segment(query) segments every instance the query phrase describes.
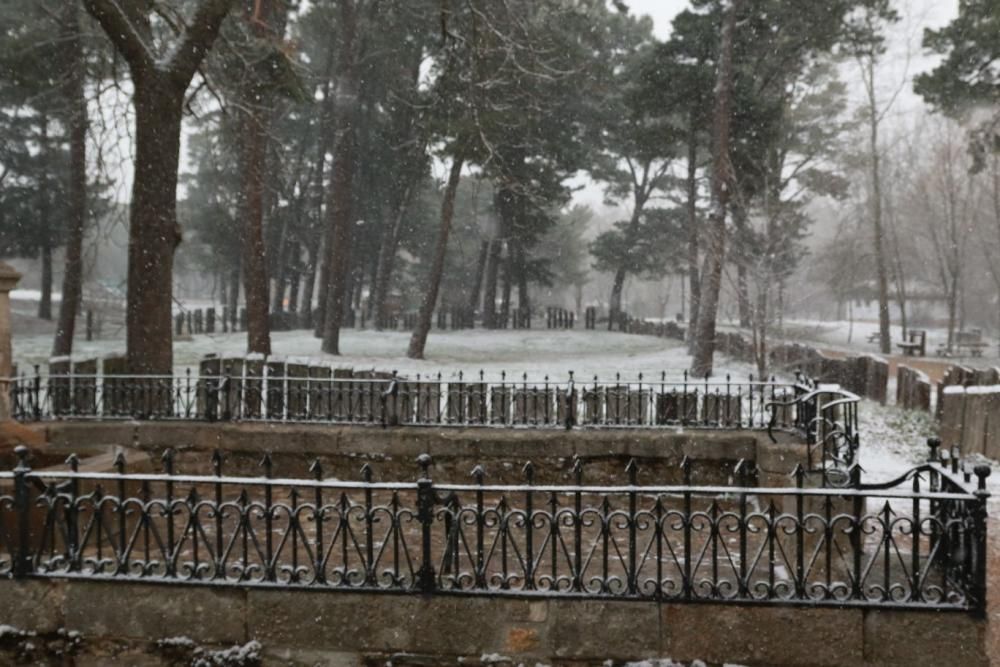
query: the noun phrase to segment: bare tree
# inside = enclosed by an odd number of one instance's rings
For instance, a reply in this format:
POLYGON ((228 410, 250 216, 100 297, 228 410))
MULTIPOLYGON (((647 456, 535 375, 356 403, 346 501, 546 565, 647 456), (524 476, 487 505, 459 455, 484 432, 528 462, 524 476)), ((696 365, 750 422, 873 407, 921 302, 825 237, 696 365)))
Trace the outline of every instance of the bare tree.
POLYGON ((959 318, 959 305, 964 285, 965 266, 969 259, 967 251, 969 238, 968 230, 972 228, 978 205, 978 190, 974 181, 968 174, 971 167, 960 129, 949 122, 943 120, 933 135, 931 146, 916 183, 914 198, 922 203, 920 215, 947 304, 948 316, 948 349, 952 352, 955 342, 955 333, 959 318))
POLYGON ((351 261, 352 227, 352 199, 356 146, 355 128, 359 102, 358 45, 358 14, 360 9, 358 0, 338 0, 341 37, 335 92, 336 123, 335 128, 335 159, 333 167, 331 195, 328 207, 329 225, 327 255, 329 273, 324 316, 322 350, 330 354, 339 354, 339 339, 346 301, 351 261))
POLYGON ((733 90, 733 57, 736 17, 743 0, 730 0, 724 16, 721 33, 719 62, 717 76, 713 134, 714 151, 711 187, 712 200, 707 229, 706 270, 701 273, 701 293, 692 364, 692 372, 697 376, 708 375, 712 373, 716 333, 716 322, 726 248, 726 219, 732 181, 732 170, 729 152, 731 113, 733 90))
POLYGON ((85 63, 78 12, 78 4, 67 1, 60 16, 61 39, 67 77, 63 88, 70 149, 69 199, 67 227, 68 234, 62 292, 58 323, 53 345, 53 356, 71 355, 72 350, 76 318, 82 295, 83 268, 82 251, 88 204, 87 193, 86 137, 88 124, 87 103, 85 96, 85 63))
POLYGON ((446 257, 448 241, 454 215, 455 199, 461 176, 461 171, 465 161, 465 141, 459 138, 457 150, 453 158, 448 180, 446 184, 441 209, 440 227, 427 286, 418 316, 418 320, 410 341, 407 356, 414 359, 422 359, 436 304, 446 257))
POLYGON ((129 370, 134 373, 170 373, 172 369, 172 285, 174 250, 182 238, 176 215, 176 196, 182 116, 187 88, 217 36, 223 20, 236 0, 199 0, 185 22, 179 17, 171 22, 179 27, 179 34, 172 38, 154 39, 153 3, 110 0, 83 0, 85 8, 100 24, 118 52, 128 64, 134 89, 133 100, 136 116, 134 176, 130 212, 126 347, 129 370))

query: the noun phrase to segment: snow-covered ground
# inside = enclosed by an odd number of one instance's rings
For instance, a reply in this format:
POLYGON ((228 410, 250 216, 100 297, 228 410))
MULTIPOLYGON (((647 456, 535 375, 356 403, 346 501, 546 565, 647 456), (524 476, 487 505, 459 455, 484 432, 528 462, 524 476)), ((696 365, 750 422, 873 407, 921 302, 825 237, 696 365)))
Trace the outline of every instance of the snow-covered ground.
MULTIPOLYGON (((476 374, 482 369, 489 379, 497 379, 502 370, 515 379, 526 373, 534 380, 548 376, 554 381, 563 381, 573 370, 578 381, 592 380, 594 374, 607 381, 619 374, 630 380, 643 372, 645 380, 657 380, 663 372, 669 381, 679 379, 692 362, 684 344, 673 340, 603 331, 500 330, 431 331, 424 361, 410 360, 405 355, 410 333, 345 329, 341 336, 341 357, 321 353, 320 342, 309 331, 278 332, 271 335, 274 354, 301 357, 356 369, 396 370, 408 375, 441 373, 447 380, 459 372, 476 374)), ((879 481, 895 478, 913 466, 927 461, 926 438, 936 432, 931 416, 865 400, 860 408, 861 462, 868 480, 879 481)), ((204 353, 240 354, 245 350, 246 333, 195 335, 192 340, 174 342, 175 362, 179 369, 195 366, 204 353)), ((14 359, 23 366, 47 361, 51 344, 50 335, 14 337, 14 359)), ((124 341, 76 342, 76 356, 84 357, 124 351, 124 341)), ((716 367, 718 375, 731 374, 733 381, 744 381, 755 371, 752 366, 719 356, 716 367)), ((1000 467, 989 480, 1000 511, 1000 467)))
MULTIPOLYGON (((926 442, 928 436, 935 434, 936 430, 932 415, 919 411, 910 411, 892 406, 883 406, 873 401, 863 399, 859 411, 860 451, 860 464, 864 472, 864 479, 870 482, 888 481, 901 475, 911 468, 927 462, 929 451, 926 442)), ((987 487, 990 492, 989 511, 992 516, 1000 516, 1000 463, 977 455, 968 458, 966 465, 985 463, 991 466, 993 473, 987 480, 987 487)))
MULTIPOLYGON (((554 380, 565 380, 572 370, 578 380, 591 380, 595 374, 610 381, 618 373, 632 380, 641 372, 645 379, 657 379, 665 372, 668 380, 678 380, 691 362, 684 344, 673 340, 603 331, 514 330, 498 331, 471 330, 449 331, 431 330, 423 361, 406 358, 410 333, 346 329, 341 332, 340 357, 321 353, 319 340, 308 331, 278 332, 271 335, 274 355, 302 357, 356 369, 394 370, 410 375, 441 372, 446 378, 460 371, 469 374, 484 370, 491 380, 503 371, 516 378, 527 372, 532 379, 549 376, 554 380)), ((246 333, 195 335, 192 340, 174 342, 175 365, 180 368, 192 367, 207 353, 232 355, 244 353, 246 346, 246 333)), ((26 366, 47 361, 52 343, 50 335, 14 337, 13 348, 15 363, 26 366)), ((75 342, 75 357, 99 356, 124 351, 124 340, 75 342)), ((754 370, 750 365, 719 357, 716 369, 718 375, 731 374, 734 381, 745 381, 754 370)))
MULTIPOLYGON (((786 338, 820 343, 830 348, 848 351, 878 353, 878 344, 869 342, 869 337, 879 331, 878 321, 865 320, 852 322, 846 321, 787 320, 784 324, 786 338)), ((931 327, 913 326, 912 329, 922 329, 927 331, 927 353, 930 358, 934 358, 937 349, 947 344, 947 329, 942 327, 931 327)), ((903 340, 901 326, 894 324, 889 327, 893 346, 893 353, 897 355, 900 351, 895 344, 903 340)), ((985 351, 986 358, 997 356, 997 348, 990 336, 984 336, 984 341, 991 344, 985 351)), ((973 361, 983 361, 977 358, 973 361)))

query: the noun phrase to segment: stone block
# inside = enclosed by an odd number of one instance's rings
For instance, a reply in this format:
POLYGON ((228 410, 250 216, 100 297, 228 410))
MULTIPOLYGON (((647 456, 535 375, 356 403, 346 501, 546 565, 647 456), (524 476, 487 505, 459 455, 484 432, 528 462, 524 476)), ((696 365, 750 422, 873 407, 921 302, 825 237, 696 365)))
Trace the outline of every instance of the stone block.
POLYGON ((552 600, 550 604, 550 624, 551 640, 556 658, 586 658, 598 660, 612 659, 616 661, 648 659, 670 654, 661 653, 659 607, 650 603, 622 601, 572 600, 552 600))
POLYGON ((987 653, 987 621, 964 613, 946 612, 935 613, 886 610, 869 610, 864 612, 864 656, 867 664, 908 666, 913 665, 942 665, 985 666, 990 664, 990 657, 987 653))
POLYGON ((800 465, 804 468, 808 468, 809 456, 808 445, 796 443, 772 443, 765 438, 758 441, 756 447, 756 457, 757 467, 764 472, 782 474, 786 475, 792 473, 796 466, 800 465))
POLYGON ((939 394, 939 420, 940 436, 945 447, 949 447, 961 443, 965 411, 965 388, 960 386, 947 386, 939 394))
POLYGON ((977 386, 966 388, 964 418, 961 436, 961 450, 963 454, 986 454, 987 450, 993 451, 997 449, 1000 438, 1000 386, 977 386))
POLYGON ((784 607, 744 607, 729 605, 690 604, 669 604, 662 607, 663 642, 660 653, 680 661, 701 660, 711 663, 731 663, 776 666, 809 665, 830 667, 860 663, 863 659, 862 614, 861 610, 784 607))
POLYGON ((226 589, 203 586, 170 586, 113 582, 67 581, 66 585, 65 606, 65 625, 68 630, 76 630, 88 637, 139 638, 149 640, 185 636, 198 643, 245 643, 246 592, 239 589, 226 589))
MULTIPOLYGON (((519 620, 531 617, 530 602, 521 600, 442 596, 425 597, 414 595, 372 595, 317 591, 286 591, 250 590, 248 596, 248 625, 251 636, 266 646, 277 648, 292 647, 298 650, 387 653, 402 652, 444 655, 476 655, 503 651, 507 645, 511 627, 536 627, 519 620)), ((533 650, 544 654, 542 627, 538 626, 538 642, 533 650)))
POLYGON ((65 583, 54 580, 40 579, 36 580, 7 580, 0 583, 0 624, 12 626, 19 629, 34 631, 41 634, 53 632, 63 626, 63 602, 65 594, 65 583))

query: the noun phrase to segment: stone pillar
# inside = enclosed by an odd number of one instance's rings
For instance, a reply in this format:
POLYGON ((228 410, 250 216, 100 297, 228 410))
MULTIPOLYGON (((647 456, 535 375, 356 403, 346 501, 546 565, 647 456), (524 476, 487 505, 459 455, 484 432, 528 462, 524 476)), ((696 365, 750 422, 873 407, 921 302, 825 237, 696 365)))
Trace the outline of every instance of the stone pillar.
POLYGON ((19 273, 7 264, 0 262, 0 421, 10 420, 10 377, 12 373, 12 352, 10 306, 9 292, 14 288, 21 277, 19 273))

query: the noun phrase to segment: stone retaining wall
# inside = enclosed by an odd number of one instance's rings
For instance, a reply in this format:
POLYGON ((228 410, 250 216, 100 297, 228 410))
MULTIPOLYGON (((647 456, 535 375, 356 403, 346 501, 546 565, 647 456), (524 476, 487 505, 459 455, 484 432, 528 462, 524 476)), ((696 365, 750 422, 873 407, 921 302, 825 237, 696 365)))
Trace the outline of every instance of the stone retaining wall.
POLYGON ((967 387, 955 385, 945 387, 941 390, 939 402, 939 419, 941 439, 947 448, 958 444, 963 455, 974 454, 981 454, 994 459, 1000 458, 1000 385, 967 387))
POLYGON ((930 413, 931 407, 932 384, 925 372, 903 365, 899 365, 897 371, 896 406, 909 410, 918 410, 930 413))
MULTIPOLYGON (((774 345, 769 352, 770 365, 790 371, 799 370, 816 382, 835 383, 858 395, 885 404, 888 390, 889 364, 884 358, 868 354, 847 356, 842 358, 829 356, 812 346, 796 343, 774 345)), ((740 361, 755 363, 752 344, 740 333, 718 333, 717 338, 717 351, 740 361)))
MULTIPOLYGON (((567 667, 669 657, 674 660, 753 665, 903 665, 926 664, 987 665, 986 623, 967 614, 704 604, 661 604, 637 602, 396 595, 326 591, 293 591, 39 579, 0 582, 0 622, 48 636, 73 636, 78 645, 75 665, 99 665, 114 660, 123 664, 170 665, 167 647, 194 646, 210 649, 258 642, 263 664, 357 666, 374 664, 419 665, 547 664, 567 667)), ((11 644, 0 646, 0 659, 10 659, 11 644)))
POLYGON ((435 479, 459 482, 467 480, 473 466, 482 462, 491 483, 522 483, 521 466, 530 459, 535 466, 538 484, 571 481, 574 458, 583 460, 587 482, 620 481, 629 458, 638 460, 640 484, 681 484, 680 462, 687 456, 692 462, 692 484, 728 483, 738 460, 755 463, 761 475, 773 475, 768 486, 789 486, 787 478, 797 463, 807 464, 806 447, 793 432, 774 430, 775 443, 764 430, 639 429, 577 430, 570 431, 534 429, 334 426, 295 424, 128 422, 57 421, 33 426, 44 432, 50 454, 92 456, 107 452, 111 448, 124 448, 131 464, 145 462, 154 469, 160 469, 160 456, 167 447, 176 449, 178 472, 210 473, 209 454, 217 448, 226 452, 226 474, 260 474, 257 466, 264 452, 274 453, 277 476, 308 476, 309 462, 319 457, 328 476, 354 480, 364 462, 371 462, 379 479, 414 480, 417 470, 414 461, 419 454, 428 453, 433 457, 435 479))

